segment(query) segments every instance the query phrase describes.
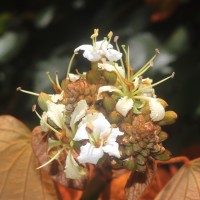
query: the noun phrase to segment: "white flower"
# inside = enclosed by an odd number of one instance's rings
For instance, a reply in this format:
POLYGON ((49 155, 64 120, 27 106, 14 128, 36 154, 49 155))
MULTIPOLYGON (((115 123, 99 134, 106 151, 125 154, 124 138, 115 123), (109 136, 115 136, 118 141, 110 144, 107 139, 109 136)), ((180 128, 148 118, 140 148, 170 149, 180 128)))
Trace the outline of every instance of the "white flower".
POLYGON ((114 86, 103 86, 99 88, 97 96, 97 100, 99 100, 103 98, 103 95, 102 97, 101 93, 106 92, 115 92, 119 94, 123 95, 122 91, 116 87, 114 86))
POLYGON ((119 148, 118 150, 119 145, 116 141, 117 136, 125 134, 118 129, 120 128, 112 128, 111 125, 106 119, 102 113, 97 113, 99 114, 95 114, 95 116, 93 120, 92 119, 92 114, 88 114, 89 116, 85 115, 87 116, 83 119, 84 122, 79 126, 75 136, 73 140, 78 141, 85 139, 89 139, 89 142, 85 145, 80 147, 80 154, 78 157, 78 161, 81 163, 91 163, 96 164, 100 158, 105 154, 103 153, 107 153, 111 156, 114 156, 118 158, 120 157, 119 150, 119 148), (86 118, 90 119, 87 122, 86 118))
POLYGON ((105 70, 110 72, 111 71, 116 71, 114 72, 118 71, 123 78, 125 78, 125 73, 124 69, 120 66, 119 67, 117 63, 115 63, 115 66, 114 66, 110 64, 105 63, 101 64, 103 63, 98 63, 98 68, 102 69, 106 69, 105 70))
POLYGON ((98 61, 104 56, 110 61, 116 61, 120 59, 121 59, 122 55, 122 53, 121 53, 116 50, 112 49, 113 47, 112 45, 107 42, 109 41, 103 40, 101 41, 97 41, 95 44, 95 46, 89 45, 82 45, 75 49, 74 52, 76 52, 80 50, 82 50, 84 51, 83 56, 88 59, 88 60, 93 62, 98 61))
POLYGON ((66 178, 78 180, 82 179, 87 173, 87 169, 80 166, 78 164, 73 157, 71 151, 69 151, 67 157, 66 156, 66 161, 65 170, 66 178))
POLYGON ((139 91, 141 88, 141 95, 143 96, 156 98, 154 87, 153 89, 151 86, 153 80, 149 78, 145 78, 147 79, 142 79, 141 83, 139 87, 139 91))
POLYGON ((47 103, 47 107, 48 109, 46 113, 47 117, 51 119, 49 120, 53 120, 51 121, 60 128, 62 129, 62 124, 64 123, 64 119, 65 105, 61 104, 56 104, 48 100, 47 103))
POLYGON ((57 101, 62 101, 63 100, 63 96, 64 92, 63 90, 60 94, 50 95, 51 97, 51 101, 55 103, 59 102, 57 101))
POLYGON ((73 82, 75 82, 80 79, 80 75, 76 74, 69 73, 68 76, 69 76, 69 80, 73 82))
POLYGON ((158 102, 156 98, 149 98, 149 102, 150 112, 151 110, 150 116, 153 122, 154 121, 159 121, 163 119, 165 115, 165 110, 163 106, 158 102))
POLYGON ((42 117, 42 119, 40 121, 40 125, 43 131, 46 132, 49 130, 48 126, 46 125, 48 116, 47 117, 47 112, 43 112, 42 117))
POLYGON ((72 129, 73 131, 74 129, 75 123, 79 121, 80 119, 84 117, 88 108, 87 102, 84 100, 80 100, 77 104, 71 116, 70 126, 72 129))
POLYGON ((133 106, 133 101, 132 99, 127 97, 128 96, 125 96, 120 99, 118 101, 116 105, 116 110, 125 117, 129 111, 133 106))

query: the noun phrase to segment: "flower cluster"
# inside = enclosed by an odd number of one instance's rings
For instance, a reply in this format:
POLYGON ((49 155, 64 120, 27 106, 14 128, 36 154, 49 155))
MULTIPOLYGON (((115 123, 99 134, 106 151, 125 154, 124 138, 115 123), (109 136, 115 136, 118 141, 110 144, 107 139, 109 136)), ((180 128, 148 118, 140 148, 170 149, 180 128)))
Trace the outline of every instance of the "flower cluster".
MULTIPOLYGON (((65 172, 66 178, 73 179, 82 179, 88 172, 87 164, 89 163, 103 167, 108 166, 114 169, 119 169, 123 168, 134 171, 145 172, 148 160, 169 160, 171 155, 170 152, 163 147, 162 143, 167 137, 167 133, 161 130, 161 126, 174 123, 176 119, 176 114, 172 111, 165 111, 167 104, 163 99, 157 98, 153 87, 174 76, 172 75, 156 83, 150 78, 143 78, 143 74, 153 65, 153 61, 159 53, 157 49, 155 55, 138 71, 134 72, 129 61, 129 49, 126 49, 125 45, 118 47, 118 37, 113 38, 117 49, 115 50, 111 42, 113 34, 111 31, 103 40, 97 41, 98 33, 99 29, 95 29, 91 37, 92 41, 92 45, 82 45, 76 48, 69 65, 66 77, 60 84, 56 73, 56 81, 54 82, 48 73, 48 76, 55 90, 56 94, 47 94, 43 92, 39 94, 31 93, 38 96, 38 103, 43 112, 41 116, 34 110, 40 119, 40 124, 44 132, 49 133, 48 138, 48 153, 50 158, 48 162, 41 166, 48 164, 55 159, 59 159, 59 155, 64 152, 66 156, 65 163, 65 172), (77 71, 77 74, 70 73, 72 62, 75 57, 78 53, 83 53, 83 57, 91 62, 91 69, 86 72, 81 73, 77 71), (56 152, 52 157, 51 151, 56 152)), ((19 88, 23 92, 28 92, 19 88)))

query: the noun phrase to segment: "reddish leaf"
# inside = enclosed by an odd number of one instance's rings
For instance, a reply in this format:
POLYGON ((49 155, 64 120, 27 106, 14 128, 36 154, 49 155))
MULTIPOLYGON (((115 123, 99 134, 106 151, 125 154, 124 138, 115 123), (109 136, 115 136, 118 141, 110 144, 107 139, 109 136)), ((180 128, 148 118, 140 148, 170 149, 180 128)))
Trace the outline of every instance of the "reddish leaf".
POLYGON ((200 158, 199 158, 185 164, 168 183, 158 195, 155 200, 164 200, 162 199, 169 200, 177 200, 181 199, 190 200, 199 200, 200 198, 200 158))
POLYGON ((53 181, 47 174, 44 170, 36 170, 38 163, 33 154, 30 142, 31 131, 22 123, 15 118, 14 117, 5 115, 6 116, 0 116, 0 155, 1 159, 0 172, 0 200, 17 200, 26 199, 30 200, 35 199, 48 200, 54 200, 58 199, 54 185, 53 181))
POLYGON ((147 171, 144 173, 135 172, 130 175, 129 180, 128 180, 125 188, 125 192, 128 200, 138 200, 144 192, 146 189, 150 184, 155 176, 155 172, 156 168, 155 163, 152 161, 150 161, 148 162, 147 171))
MULTIPOLYGON (((52 177, 54 180, 58 182, 67 187, 71 187, 71 188, 83 190, 85 188, 87 180, 87 176, 86 178, 81 180, 77 180, 67 179, 64 172, 64 168, 65 164, 66 156, 65 154, 61 154, 59 158, 59 162, 58 162, 55 160, 51 163, 44 167, 43 168, 48 171, 48 172, 52 177)), ((33 131, 32 140, 32 144, 33 150, 41 165, 47 162, 49 159, 47 152, 48 146, 47 138, 42 130, 40 126, 37 126, 33 131)))

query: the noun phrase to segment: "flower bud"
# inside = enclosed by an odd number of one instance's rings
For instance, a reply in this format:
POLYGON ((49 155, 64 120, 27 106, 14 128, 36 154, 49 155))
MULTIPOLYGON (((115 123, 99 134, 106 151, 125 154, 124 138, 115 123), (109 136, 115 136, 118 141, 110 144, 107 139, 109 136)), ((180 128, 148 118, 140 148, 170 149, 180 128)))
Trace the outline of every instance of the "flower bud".
POLYGON ((113 85, 114 85, 117 79, 117 74, 113 71, 106 71, 106 69, 103 73, 103 75, 108 84, 113 85))
POLYGON ((146 163, 146 158, 145 158, 140 154, 136 156, 135 159, 136 163, 140 165, 145 165, 146 163))
POLYGON ((110 112, 114 110, 116 103, 116 102, 113 98, 109 96, 105 96, 103 99, 102 104, 103 102, 103 106, 107 112, 110 112))
POLYGON ((168 134, 166 132, 162 131, 158 134, 159 140, 159 142, 163 142, 164 141, 168 138, 168 134))
POLYGON ((116 123, 118 123, 122 121, 123 117, 120 113, 114 110, 115 111, 113 111, 109 114, 108 118, 111 124, 116 123))
POLYGON ((47 94, 43 92, 42 91, 39 95, 38 100, 38 104, 40 108, 44 111, 47 111, 47 101, 51 99, 51 97, 47 94))
POLYGON ((160 121, 158 123, 160 126, 169 125, 173 124, 173 122, 174 124, 177 118, 177 114, 173 111, 166 111, 165 114, 164 118, 160 121))
POLYGON ((88 82, 91 84, 95 84, 99 83, 99 81, 101 77, 100 72, 95 70, 89 70, 87 73, 86 77, 88 82))
POLYGON ((157 100, 165 109, 168 105, 167 102, 164 100, 160 98, 157 98, 157 100))
POLYGON ((141 172, 145 172, 147 168, 147 166, 145 165, 141 165, 137 164, 136 169, 136 171, 141 172))
POLYGON ((160 154, 158 154, 154 155, 154 158, 161 161, 166 161, 170 159, 171 157, 171 152, 167 150, 166 150, 160 154))
POLYGON ((130 159, 132 158, 125 160, 123 164, 125 168, 132 171, 135 170, 136 164, 134 158, 130 159))
POLYGON ((128 145, 130 146, 125 146, 125 153, 128 157, 129 156, 133 155, 133 149, 132 145, 128 145))

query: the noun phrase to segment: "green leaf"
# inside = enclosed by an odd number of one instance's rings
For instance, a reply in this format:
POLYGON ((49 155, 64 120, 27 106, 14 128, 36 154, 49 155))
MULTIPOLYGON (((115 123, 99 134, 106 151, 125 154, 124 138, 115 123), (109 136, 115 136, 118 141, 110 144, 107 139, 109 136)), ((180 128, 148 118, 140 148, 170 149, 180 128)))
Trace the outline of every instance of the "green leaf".
POLYGON ((179 199, 192 200, 190 199, 196 200, 200 199, 200 158, 199 158, 184 164, 181 168, 175 175, 161 191, 158 195, 157 194, 156 200, 161 200, 165 199, 166 200, 179 199))
POLYGON ((46 171, 42 169, 40 170, 36 170, 38 163, 33 154, 32 149, 30 144, 31 134, 30 130, 21 122, 15 118, 7 115, 2 115, 4 116, 0 116, 0 156, 1 160, 0 171, 0 200, 18 200, 25 199, 32 200, 38 199, 53 200, 57 200, 58 198, 52 178, 48 175, 46 171))

